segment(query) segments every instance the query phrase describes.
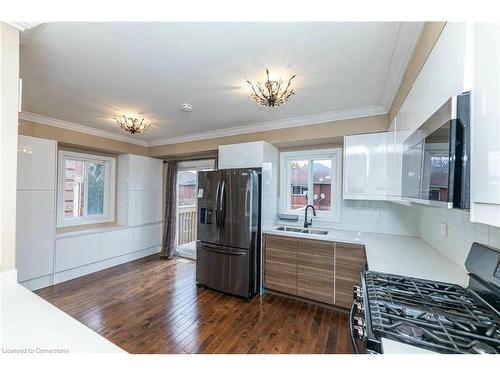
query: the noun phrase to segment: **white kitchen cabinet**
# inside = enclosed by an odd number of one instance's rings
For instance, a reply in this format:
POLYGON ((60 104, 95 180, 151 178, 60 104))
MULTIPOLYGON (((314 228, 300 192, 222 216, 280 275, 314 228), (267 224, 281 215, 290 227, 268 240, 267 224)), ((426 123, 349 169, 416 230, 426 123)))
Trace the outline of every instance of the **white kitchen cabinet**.
POLYGON ((56 242, 56 267, 55 271, 58 272, 85 265, 91 263, 96 262, 100 260, 100 234, 89 234, 87 235, 82 235, 62 238, 58 238, 56 242))
POLYGON ((134 228, 134 234, 133 247, 134 251, 145 249, 161 245, 162 237, 161 239, 162 231, 161 224, 156 224, 152 225, 139 227, 134 228))
POLYGON ((101 233, 100 244, 100 260, 119 256, 133 252, 133 229, 125 229, 123 230, 114 230, 107 232, 101 233))
POLYGON ((54 250, 55 220, 55 191, 17 190, 17 197, 16 230, 16 267, 18 271, 18 281, 21 282, 53 274, 54 250))
POLYGON ((387 196, 387 132, 375 133, 345 136, 344 141, 343 198, 346 199, 369 200, 386 200, 387 196))
POLYGON ((118 171, 119 190, 118 191, 118 222, 120 225, 133 226, 149 224, 161 221, 162 203, 163 160, 130 154, 123 154, 119 156, 118 171))
POLYGON ((421 125, 452 96, 460 94, 469 89, 467 79, 466 65, 467 41, 467 28, 465 23, 457 23, 451 22, 446 25, 433 48, 398 113, 398 129, 408 136, 412 133, 421 125))
MULTIPOLYGON (((16 266, 18 273, 18 281, 23 282, 39 278, 43 278, 45 282, 49 281, 53 271, 55 239, 55 215, 56 206, 55 202, 56 170, 56 153, 57 145, 55 141, 19 135, 18 144, 17 186, 16 231, 16 266)), ((40 288, 47 284, 39 284, 40 288)))
POLYGON ((56 154, 57 142, 50 140, 20 135, 18 138, 18 159, 17 190, 55 190, 56 174, 56 154))
POLYGON ((218 155, 218 169, 251 168, 262 167, 264 159, 264 146, 265 142, 261 141, 251 142, 236 144, 223 145, 219 146, 218 155))
POLYGON ((473 77, 471 131, 472 142, 471 147, 471 221, 500 227, 500 23, 475 23, 473 30, 473 77))
POLYGON ((160 190, 162 183, 162 169, 163 161, 159 159, 135 155, 127 155, 128 159, 128 186, 129 190, 160 190))
POLYGON ((257 168, 262 168, 262 204, 261 202, 262 222, 263 226, 274 224, 277 218, 278 202, 279 151, 276 147, 264 141, 251 142, 219 146, 218 155, 218 169, 257 168))

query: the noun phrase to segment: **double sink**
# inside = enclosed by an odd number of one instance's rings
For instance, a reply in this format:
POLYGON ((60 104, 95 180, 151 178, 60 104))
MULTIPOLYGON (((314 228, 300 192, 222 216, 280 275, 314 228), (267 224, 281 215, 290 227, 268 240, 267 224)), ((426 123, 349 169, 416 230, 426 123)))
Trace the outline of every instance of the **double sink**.
POLYGON ((326 230, 317 229, 313 229, 301 228, 293 227, 281 226, 275 229, 279 231, 290 232, 299 233, 303 234, 320 235, 326 235, 330 232, 326 230))

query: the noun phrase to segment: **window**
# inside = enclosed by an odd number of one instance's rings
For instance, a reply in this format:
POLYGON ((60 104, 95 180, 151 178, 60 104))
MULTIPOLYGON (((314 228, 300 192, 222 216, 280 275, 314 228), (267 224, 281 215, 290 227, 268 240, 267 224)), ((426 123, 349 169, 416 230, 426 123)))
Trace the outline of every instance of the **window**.
POLYGON ((115 162, 114 158, 61 150, 59 154, 58 179, 58 227, 89 224, 114 221, 115 162))
POLYGON ((326 220, 340 221, 340 173, 341 149, 325 149, 323 150, 313 150, 281 153, 281 195, 282 199, 281 206, 283 212, 299 214, 303 213, 306 206, 310 204, 315 207, 317 215, 326 220))

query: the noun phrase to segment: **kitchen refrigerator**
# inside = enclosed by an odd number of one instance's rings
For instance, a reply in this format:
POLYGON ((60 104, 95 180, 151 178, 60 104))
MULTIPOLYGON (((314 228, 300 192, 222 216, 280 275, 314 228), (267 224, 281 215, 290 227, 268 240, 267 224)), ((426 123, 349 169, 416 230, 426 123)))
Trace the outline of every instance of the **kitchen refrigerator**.
POLYGON ((198 179, 198 204, 196 260, 196 282, 198 287, 205 286, 226 293, 239 296, 249 300, 258 293, 260 286, 260 204, 261 195, 260 169, 230 169, 199 172, 198 179))

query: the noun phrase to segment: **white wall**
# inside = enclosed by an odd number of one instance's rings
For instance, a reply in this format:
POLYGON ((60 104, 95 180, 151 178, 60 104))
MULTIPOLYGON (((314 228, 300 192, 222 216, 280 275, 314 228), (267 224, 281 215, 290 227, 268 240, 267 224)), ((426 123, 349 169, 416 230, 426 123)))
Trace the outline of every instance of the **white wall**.
POLYGON ((16 189, 17 159, 18 113, 19 61, 19 34, 18 30, 9 25, 0 22, 0 141, 0 247, 1 251, 0 258, 0 270, 10 270, 15 269, 15 242, 16 220, 16 189))

